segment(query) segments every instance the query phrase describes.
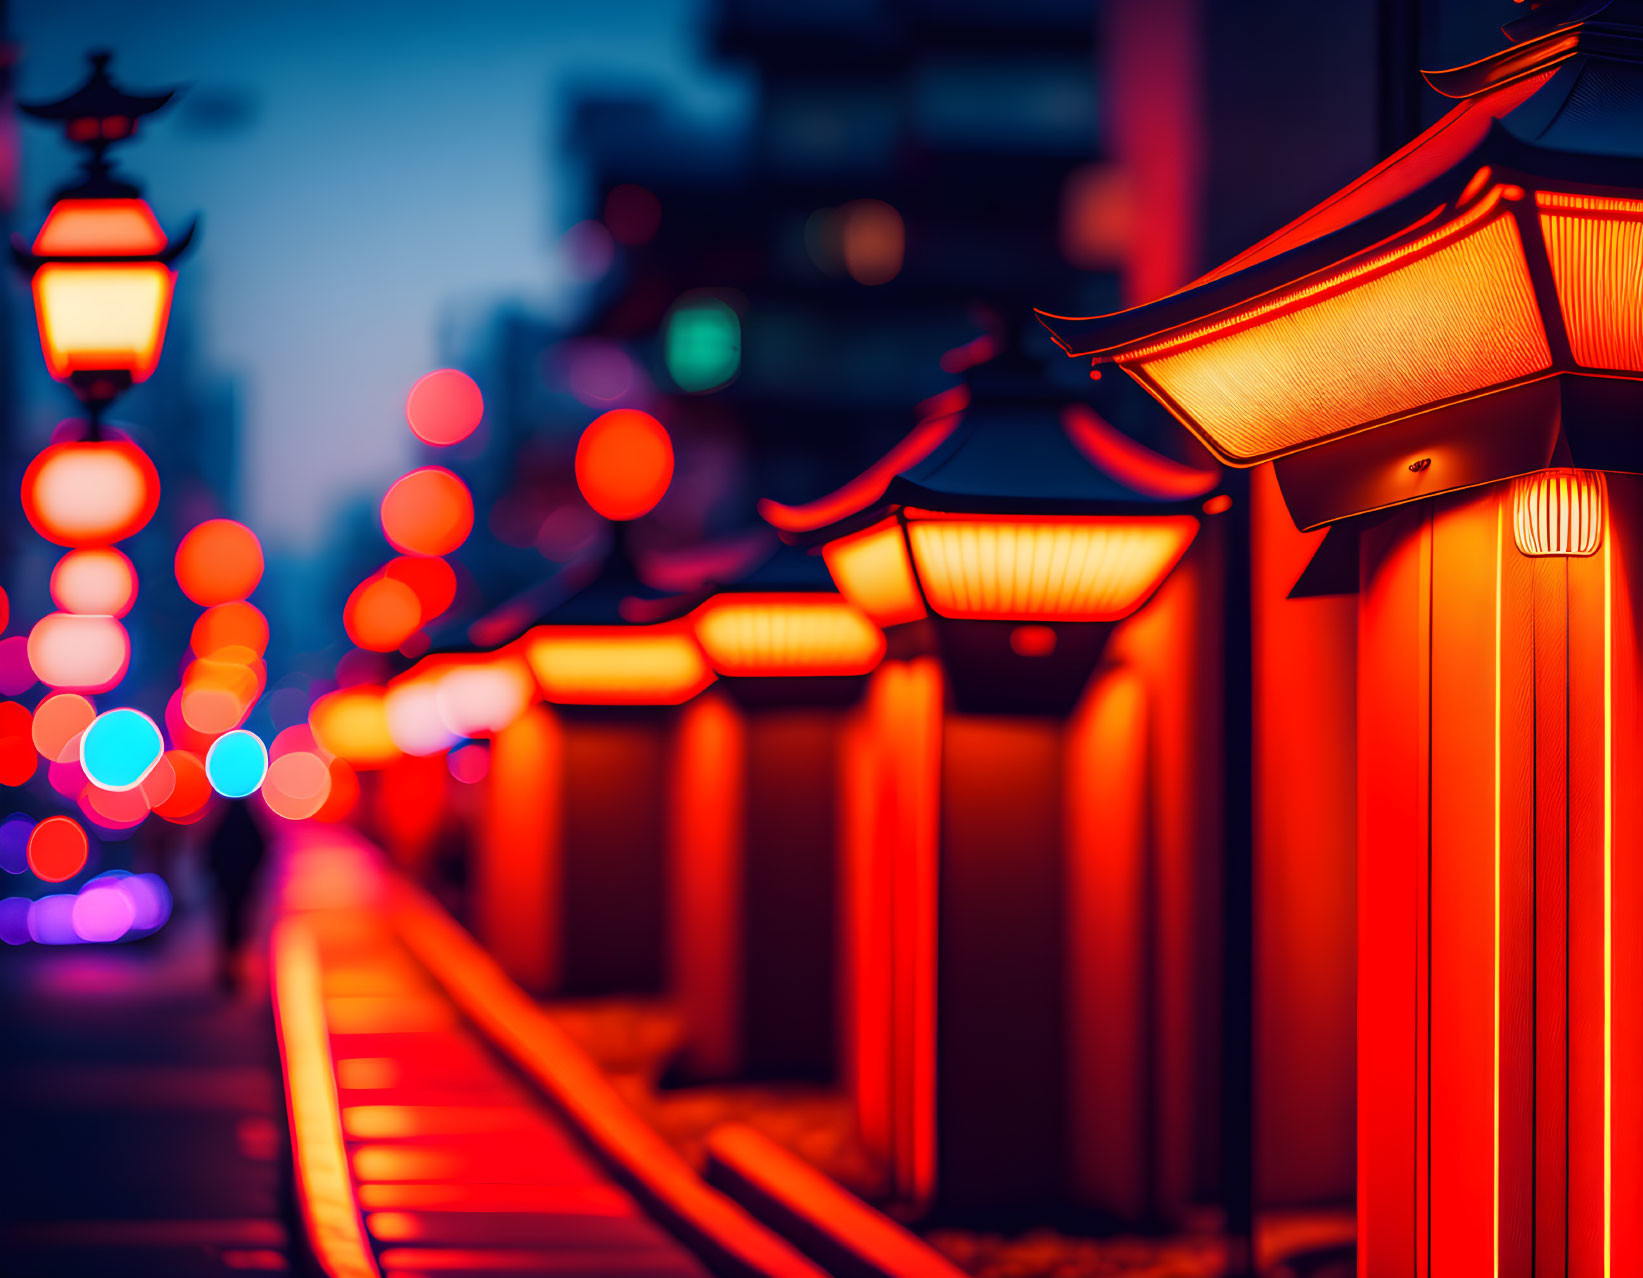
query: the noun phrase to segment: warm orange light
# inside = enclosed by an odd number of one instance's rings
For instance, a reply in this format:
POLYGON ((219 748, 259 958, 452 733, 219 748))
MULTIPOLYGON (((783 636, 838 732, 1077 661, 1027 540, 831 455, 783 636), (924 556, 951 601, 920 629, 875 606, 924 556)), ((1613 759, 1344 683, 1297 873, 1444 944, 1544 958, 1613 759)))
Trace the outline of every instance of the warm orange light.
POLYGON ((540 627, 526 636, 525 653, 545 699, 562 704, 667 705, 682 703, 705 688, 715 677, 690 631, 680 627, 587 627, 540 627))
POLYGON ((269 636, 268 621, 255 605, 240 600, 209 607, 196 621, 191 633, 191 647, 196 656, 207 657, 231 648, 248 651, 260 657, 266 650, 269 636))
POLYGON ((387 563, 380 572, 381 576, 398 580, 410 587, 417 597, 420 611, 420 624, 425 625, 445 612, 455 599, 457 584, 455 572, 449 563, 439 558, 400 556, 387 563))
POLYGON ((465 374, 456 369, 441 369, 427 374, 417 381, 407 396, 406 415, 412 431, 425 442, 437 446, 451 446, 467 438, 478 427, 483 415, 483 398, 477 384, 465 374))
POLYGON ((436 688, 436 703, 441 721, 448 730, 459 737, 489 736, 504 730, 529 705, 534 692, 529 673, 522 662, 514 659, 499 658, 485 663, 455 666, 438 677, 436 688))
POLYGON ((104 545, 128 538, 144 528, 156 510, 160 495, 159 478, 151 460, 140 448, 126 441, 64 442, 48 446, 33 459, 24 474, 21 496, 25 514, 37 533, 56 544, 71 547, 104 545))
POLYGON ((361 791, 354 768, 344 760, 332 758, 327 765, 330 772, 330 787, 326 800, 314 815, 315 820, 323 822, 340 822, 350 815, 357 803, 361 791))
POLYGON ((176 578, 185 595, 199 605, 210 606, 244 600, 259 585, 264 569, 264 557, 259 538, 245 525, 229 519, 211 519, 198 524, 185 535, 178 547, 175 558, 176 578))
POLYGON ((67 762, 78 759, 79 736, 89 726, 96 715, 95 707, 86 697, 73 693, 58 693, 44 697, 36 708, 31 727, 33 745, 40 755, 50 762, 67 762))
POLYGON ((1113 621, 1129 615, 1145 602, 1185 552, 1197 532, 1197 520, 1190 516, 1105 516, 1029 519, 947 516, 909 509, 906 513, 908 540, 926 596, 935 612, 950 618, 1013 620, 1113 621))
POLYGON ((900 527, 893 517, 865 531, 826 544, 822 554, 835 583, 846 597, 881 627, 922 619, 926 614, 900 527))
POLYGON ((288 820, 301 820, 317 815, 329 797, 332 781, 331 771, 324 759, 310 751, 297 750, 282 755, 271 762, 261 788, 262 797, 272 811, 288 820))
POLYGON ((866 674, 878 664, 885 651, 884 635, 862 611, 839 596, 807 594, 727 594, 708 600, 693 615, 696 636, 717 673, 727 676, 844 676, 866 674))
POLYGON ((880 200, 864 199, 850 202, 839 209, 840 248, 846 270, 856 282, 867 285, 881 285, 893 279, 901 272, 905 250, 905 230, 902 217, 894 207, 880 200))
POLYGON ((228 659, 218 656, 194 659, 184 670, 178 711, 189 728, 206 736, 215 736, 240 726, 251 711, 263 690, 266 676, 262 661, 254 658, 244 661, 228 659))
POLYGON ((1643 268, 1643 200, 1538 192, 1536 197, 1546 246, 1574 359, 1581 366, 1605 370, 1643 371, 1643 295, 1637 284, 1643 268))
POLYGON ((158 364, 171 301, 174 274, 161 263, 97 264, 50 262, 34 273, 33 288, 43 351, 52 377, 62 380, 82 371, 124 371, 134 383, 147 379, 158 364))
POLYGON ((585 429, 578 444, 575 461, 577 483, 586 501, 596 512, 611 520, 633 520, 651 511, 666 492, 674 472, 674 453, 668 432, 655 417, 636 409, 617 409, 600 415, 585 429))
POLYGON ((33 244, 33 254, 44 257, 78 257, 149 256, 162 252, 168 244, 165 235, 147 204, 138 198, 121 199, 63 199, 53 205, 33 244))
POLYGON ((138 587, 136 571, 129 558, 113 547, 92 547, 71 550, 60 558, 51 575, 50 589, 53 600, 62 611, 73 613, 110 615, 117 618, 125 616, 133 605, 138 587))
POLYGON ((397 649, 421 624, 422 612, 415 590, 402 581, 378 575, 367 579, 351 593, 344 607, 344 626, 350 640, 359 647, 370 651, 385 652, 397 649))
POLYGON ((1160 392, 1218 453, 1235 463, 1250 464, 1443 401, 1544 373, 1552 361, 1516 222, 1504 211, 1498 190, 1456 220, 1395 248, 1325 272, 1185 332, 1116 354, 1117 361, 1160 392))
POLYGON ((310 710, 309 721, 317 741, 332 754, 358 768, 379 768, 401 756, 390 732, 383 688, 372 686, 358 686, 329 693, 317 699, 310 710))
POLYGON ((59 613, 46 614, 32 629, 28 638, 27 651, 30 665, 39 681, 61 690, 93 693, 108 691, 118 684, 126 672, 130 656, 129 638, 122 624, 110 617, 59 613))
POLYGON ((1524 555, 1540 557, 1556 556, 1581 557, 1594 554, 1602 545, 1606 515, 1606 479, 1601 471, 1564 468, 1544 470, 1517 478, 1513 484, 1514 529, 1517 546, 1524 555))
POLYGON ((154 813, 168 821, 179 824, 190 824, 203 816, 212 796, 213 792, 202 758, 189 750, 175 749, 167 752, 164 757, 171 767, 174 779, 170 794, 153 805, 154 813))
POLYGON ((472 499, 467 487, 457 475, 441 467, 424 467, 402 476, 387 492, 381 506, 381 520, 386 537, 395 548, 405 554, 435 557, 446 555, 460 547, 472 530, 474 515, 472 499))

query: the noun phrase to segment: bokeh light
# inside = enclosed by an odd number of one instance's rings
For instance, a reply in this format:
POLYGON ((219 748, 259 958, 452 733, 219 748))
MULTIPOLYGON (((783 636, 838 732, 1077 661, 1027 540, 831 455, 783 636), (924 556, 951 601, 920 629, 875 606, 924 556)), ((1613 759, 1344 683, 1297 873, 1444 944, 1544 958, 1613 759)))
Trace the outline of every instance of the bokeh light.
POLYGON ((154 813, 167 821, 179 824, 189 824, 199 819, 205 813, 214 792, 201 756, 189 750, 174 749, 166 753, 166 762, 172 770, 174 777, 171 793, 164 799, 153 804, 154 813))
POLYGON ((8 897, 0 901, 0 942, 14 946, 27 943, 31 939, 28 927, 29 912, 32 902, 26 897, 8 897))
POLYGON ((136 919, 136 912, 131 898, 112 882, 88 886, 75 897, 71 912, 71 924, 77 937, 86 942, 112 942, 120 939, 131 929, 136 919))
POLYGON ((457 475, 441 467, 424 467, 405 474, 390 487, 381 504, 381 519, 384 532, 390 543, 403 554, 434 557, 446 555, 460 547, 472 530, 474 515, 472 499, 467 487, 457 475))
POLYGON ((846 270, 856 282, 866 285, 881 285, 895 278, 901 272, 905 250, 905 230, 903 220, 895 208, 879 200, 863 199, 845 204, 839 211, 842 256, 846 270))
POLYGON ((375 686, 362 685, 329 693, 316 700, 310 710, 310 723, 317 741, 333 755, 359 768, 381 767, 399 757, 400 752, 390 733, 383 689, 375 686))
POLYGON ((0 702, 0 786, 22 786, 33 776, 38 764, 38 756, 32 740, 32 715, 26 707, 16 702, 0 702))
POLYGON ((225 649, 223 653, 236 653, 245 659, 237 660, 222 656, 195 658, 184 671, 178 706, 181 718, 194 732, 210 737, 238 727, 251 712, 265 685, 266 675, 262 660, 249 656, 249 649, 225 649))
POLYGON ((368 651, 387 652, 396 649, 417 630, 422 620, 422 610, 416 591, 403 581, 379 575, 365 580, 351 593, 343 608, 344 629, 352 643, 368 651))
POLYGON ((314 816, 324 805, 331 790, 331 772, 325 760, 311 751, 297 750, 279 756, 270 763, 262 787, 262 795, 269 808, 278 815, 293 820, 301 820, 314 816))
POLYGON ((153 463, 141 449, 126 440, 58 442, 42 450, 28 466, 22 484, 22 504, 29 522, 40 535, 55 544, 71 547, 106 545, 134 535, 147 524, 159 504, 160 482, 153 463))
POLYGON ((48 782, 54 791, 66 798, 76 800, 88 783, 78 759, 77 742, 73 757, 60 761, 54 761, 49 765, 47 774, 48 782))
POLYGON ((457 737, 472 737, 495 734, 508 726, 526 709, 534 692, 534 685, 523 666, 517 662, 498 659, 482 665, 458 666, 441 675, 436 684, 437 707, 444 725, 457 737))
POLYGON ((58 608, 69 613, 109 615, 118 618, 126 615, 134 603, 138 588, 138 578, 134 565, 124 553, 111 547, 90 547, 67 551, 53 569, 50 581, 50 593, 58 608))
POLYGON ((432 681, 418 680, 389 688, 385 699, 388 730, 394 744, 404 753, 412 755, 430 755, 446 749, 459 739, 446 724, 440 706, 437 687, 432 681))
POLYGON ((243 648, 260 657, 266 650, 269 638, 269 627, 266 617, 255 605, 244 601, 231 601, 208 608, 196 621, 191 634, 191 647, 196 656, 210 657, 228 648, 243 648))
POLYGON ((380 572, 381 576, 402 582, 411 588, 417 597, 421 624, 425 625, 440 616, 450 607, 456 596, 457 582, 455 571, 445 559, 408 556, 401 556, 389 561, 380 572))
POLYGON ((33 744, 38 753, 49 762, 63 762, 79 758, 79 738, 96 716, 95 707, 89 699, 77 693, 58 693, 42 698, 34 713, 32 729, 33 744))
POLYGON ((26 692, 36 684, 37 680, 28 656, 28 638, 22 634, 0 639, 0 695, 15 696, 26 692))
POLYGON ((10 614, 10 605, 9 596, 4 589, 0 587, 0 632, 9 624, 10 614))
POLYGON ((680 389, 690 393, 703 393, 723 387, 737 376, 741 361, 741 326, 737 311, 723 299, 707 294, 688 294, 675 304, 666 319, 663 346, 664 361, 669 375, 680 389))
POLYGON ((479 425, 483 415, 483 397, 477 384, 465 374, 455 369, 442 369, 426 374, 413 385, 406 402, 406 416, 412 432, 426 443, 437 446, 451 446, 467 438, 479 425))
POLYGON ((79 943, 79 937, 73 930, 72 911, 75 898, 74 894, 51 894, 38 899, 30 905, 28 915, 28 931, 30 939, 40 944, 53 945, 67 945, 79 943))
POLYGON ((648 413, 631 409, 616 409, 597 417, 584 431, 576 448, 575 469, 578 486, 591 508, 611 520, 637 519, 652 510, 666 492, 673 475, 674 457, 671 439, 662 424, 648 413))
POLYGON ((27 657, 37 679, 59 690, 97 693, 113 689, 125 675, 130 659, 129 637, 123 625, 112 617, 55 612, 46 615, 33 626, 27 641, 27 657))
POLYGON ((230 519, 212 519, 199 524, 185 535, 178 547, 175 560, 176 579, 184 594, 195 603, 204 606, 218 605, 245 599, 259 585, 264 569, 264 557, 259 538, 244 525, 230 519))
POLYGON ((205 761, 208 778, 215 792, 229 798, 243 798, 255 792, 261 785, 268 768, 267 750, 260 738, 245 729, 236 729, 221 736, 211 746, 205 761))
POLYGON ((27 847, 27 859, 30 870, 40 879, 47 882, 61 882, 71 878, 85 867, 89 852, 89 840, 82 826, 72 818, 54 814, 39 822, 31 833, 27 847))
POLYGON ((470 743, 451 752, 447 759, 447 767, 453 778, 464 784, 474 784, 484 779, 489 770, 489 750, 483 743, 470 743))
POLYGON ((152 771, 164 752, 164 744, 159 728, 146 714, 130 707, 119 707, 98 715, 80 737, 80 758, 82 770, 93 785, 110 792, 135 790, 152 771))
POLYGON ((329 762, 330 784, 328 796, 322 806, 314 815, 314 819, 323 822, 338 822, 347 818, 352 812, 359 798, 360 788, 355 770, 345 760, 332 758, 329 762))
POLYGON ((23 813, 12 813, 0 821, 0 871, 15 875, 24 873, 28 870, 27 857, 27 843, 35 825, 34 819, 23 813))
POLYGON ((134 828, 145 820, 150 811, 149 806, 140 789, 113 792, 89 783, 80 790, 77 801, 82 813, 90 822, 107 831, 126 831, 134 828))

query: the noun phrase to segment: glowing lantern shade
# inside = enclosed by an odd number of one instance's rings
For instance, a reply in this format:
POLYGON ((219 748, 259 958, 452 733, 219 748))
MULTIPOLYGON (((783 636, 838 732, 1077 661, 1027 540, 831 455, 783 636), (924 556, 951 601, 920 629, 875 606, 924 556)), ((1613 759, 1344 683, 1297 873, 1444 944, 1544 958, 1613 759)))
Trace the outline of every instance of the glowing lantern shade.
POLYGON ((687 701, 711 682, 714 675, 689 631, 678 627, 542 627, 528 635, 525 652, 545 699, 564 704, 608 704, 671 705, 687 701))
POLYGON ((379 768, 401 756, 390 731, 383 688, 362 686, 339 690, 319 697, 310 709, 309 721, 317 742, 333 755, 357 768, 379 768))
POLYGON ((22 504, 31 526, 43 537, 61 546, 76 547, 105 545, 128 538, 147 525, 158 505, 161 485, 152 462, 137 445, 118 440, 55 443, 42 450, 27 467, 22 484, 22 504))
POLYGON ((110 398, 112 391, 147 379, 157 365, 165 333, 175 276, 169 265, 185 245, 170 246, 147 204, 136 198, 90 199, 67 198, 55 204, 32 245, 33 296, 44 354, 52 376, 93 386, 108 382, 110 389, 91 398, 110 398))
POLYGON ((462 480, 451 471, 438 467, 425 467, 404 475, 391 486, 381 505, 381 520, 386 537, 395 548, 405 554, 435 557, 448 554, 460 547, 472 530, 474 514, 471 495, 462 480))
POLYGON ((42 618, 29 633, 27 649, 29 662, 40 681, 60 690, 94 693, 108 691, 117 685, 126 673, 130 656, 129 637, 120 622, 109 617, 59 613, 51 613, 42 618))
POLYGON ((229 798, 243 798, 257 791, 262 784, 269 767, 267 750, 260 738, 245 729, 236 729, 221 736, 210 746, 205 763, 207 776, 215 792, 229 798))
POLYGON ((243 600, 255 590, 263 575, 264 557, 259 538, 244 525, 230 519, 213 519, 201 523, 189 531, 179 544, 175 559, 175 571, 179 586, 192 601, 204 607, 243 600))
POLYGON ((47 882, 61 882, 71 878, 85 867, 89 852, 89 842, 84 830, 74 819, 64 816, 50 816, 38 823, 29 837, 27 856, 29 868, 39 878, 47 882))
POLYGON ((1293 222, 1178 292, 1128 311, 1093 317, 1040 316, 1068 354, 1120 366, 1225 461, 1242 467, 1272 459, 1295 521, 1304 528, 1561 463, 1631 471, 1643 468, 1643 448, 1619 419, 1635 420, 1643 400, 1643 296, 1635 285, 1643 242, 1643 196, 1635 172, 1643 151, 1634 102, 1622 85, 1643 24, 1630 0, 1583 6, 1564 0, 1540 0, 1513 28, 1513 47, 1465 67, 1426 74, 1432 87, 1455 102, 1444 117, 1394 155, 1293 222))
POLYGON ((674 472, 674 455, 668 432, 656 418, 637 409, 616 409, 599 416, 585 429, 579 441, 575 461, 577 484, 590 507, 610 520, 630 520, 638 518, 652 510, 666 492, 674 472))
POLYGON ((1514 529, 1517 546, 1523 554, 1536 557, 1593 555, 1601 547, 1606 519, 1606 479, 1602 472, 1572 469, 1551 469, 1518 478, 1513 484, 1514 529))
POLYGON ((483 415, 483 398, 478 387, 470 377, 456 369, 442 369, 427 374, 417 381, 407 397, 406 414, 411 430, 424 442, 437 446, 453 445, 467 438, 479 425, 483 415))
POLYGON ((164 752, 164 743, 158 728, 149 717, 134 709, 118 708, 98 715, 80 736, 80 759, 82 770, 95 786, 110 792, 135 790, 156 766, 164 752))
POLYGON ((50 587, 53 600, 64 612, 109 615, 117 618, 125 616, 134 603, 138 586, 136 571, 130 560, 121 552, 111 547, 94 547, 68 551, 59 561, 52 572, 50 587))
POLYGON ((919 430, 920 448, 898 450, 896 469, 875 468, 836 497, 796 509, 766 502, 760 509, 789 539, 823 543, 823 555, 841 591, 868 616, 886 626, 919 620, 929 610, 950 619, 1049 622, 1112 622, 1143 605, 1189 547, 1198 529, 1198 507, 1216 475, 1170 462, 1120 435, 1083 405, 1065 405, 1035 384, 1015 353, 972 371, 973 397, 941 430, 919 430))
POLYGON ((876 666, 885 652, 884 634, 862 611, 837 595, 788 593, 728 593, 714 596, 691 615, 696 636, 715 670, 722 676, 843 676, 865 674, 876 666))

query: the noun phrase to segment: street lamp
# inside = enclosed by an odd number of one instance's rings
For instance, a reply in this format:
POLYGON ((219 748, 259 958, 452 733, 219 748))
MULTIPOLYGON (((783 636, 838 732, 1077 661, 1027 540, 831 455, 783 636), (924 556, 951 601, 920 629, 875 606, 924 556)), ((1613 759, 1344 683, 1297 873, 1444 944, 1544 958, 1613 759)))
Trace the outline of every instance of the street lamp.
POLYGON ((1632 776, 1639 758, 1638 569, 1643 553, 1643 289, 1643 3, 1633 0, 1541 0, 1505 29, 1511 46, 1470 65, 1426 76, 1455 106, 1438 123, 1348 187, 1185 290, 1118 315, 1042 319, 1068 353, 1120 366, 1228 464, 1272 463, 1294 523, 1346 544, 1357 573, 1330 584, 1357 594, 1359 1272, 1628 1273, 1643 1269, 1643 1235, 1631 1206, 1643 1193, 1643 975, 1634 958, 1643 932, 1643 886, 1634 875, 1643 832, 1632 776))
POLYGON ((86 151, 81 180, 56 192, 52 208, 30 247, 14 237, 13 252, 20 267, 30 276, 43 351, 51 376, 68 383, 87 408, 93 432, 108 404, 132 384, 146 380, 156 367, 163 343, 175 277, 172 265, 193 241, 194 224, 175 242, 169 241, 137 187, 114 172, 107 159, 108 149, 134 136, 141 119, 167 106, 174 92, 138 96, 120 89, 108 75, 109 53, 92 53, 90 75, 78 89, 55 101, 19 105, 31 117, 60 124, 68 141, 86 151))

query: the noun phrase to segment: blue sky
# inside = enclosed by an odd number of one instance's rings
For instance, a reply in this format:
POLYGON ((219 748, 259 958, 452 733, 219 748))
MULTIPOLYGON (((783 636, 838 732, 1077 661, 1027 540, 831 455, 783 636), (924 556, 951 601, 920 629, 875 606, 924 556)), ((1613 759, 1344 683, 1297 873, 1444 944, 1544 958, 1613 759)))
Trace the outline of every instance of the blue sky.
MULTIPOLYGON (((403 392, 437 359, 440 333, 510 299, 551 315, 567 301, 552 243, 578 214, 576 174, 562 163, 563 109, 572 90, 653 86, 695 117, 733 114, 742 102, 737 80, 702 57, 699 0, 413 0, 396 4, 302 0, 255 6, 212 0, 75 0, 12 6, 13 36, 22 46, 18 91, 22 99, 56 96, 79 82, 90 47, 112 48, 118 77, 133 88, 188 82, 197 105, 161 114, 122 156, 169 230, 200 212, 203 237, 179 279, 179 303, 193 318, 204 372, 236 380, 241 405, 243 514, 276 550, 312 554, 336 509, 353 495, 378 494, 409 460, 411 440, 402 417, 403 392), (210 103, 241 102, 247 109, 213 128, 199 116, 210 103)), ((20 226, 32 228, 73 163, 45 128, 26 123, 20 226)), ((40 440, 63 411, 63 396, 36 376, 25 405, 24 430, 40 440)), ((30 314, 19 338, 33 340, 30 314)))

